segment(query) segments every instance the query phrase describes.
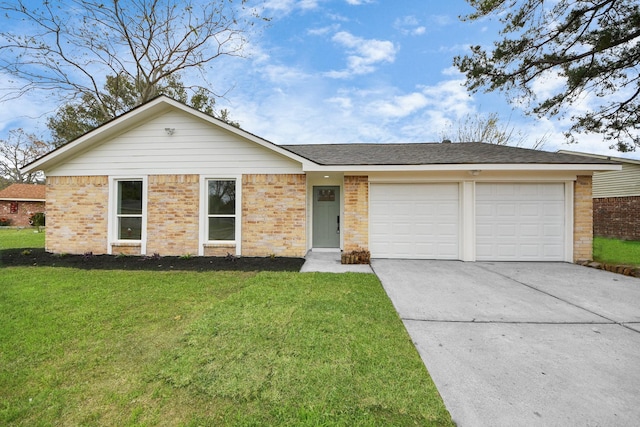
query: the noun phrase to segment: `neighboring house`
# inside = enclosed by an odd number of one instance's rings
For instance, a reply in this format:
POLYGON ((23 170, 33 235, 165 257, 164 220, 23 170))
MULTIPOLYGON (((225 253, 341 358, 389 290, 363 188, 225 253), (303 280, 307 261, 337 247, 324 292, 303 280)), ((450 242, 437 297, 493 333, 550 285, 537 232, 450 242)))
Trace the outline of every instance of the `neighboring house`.
POLYGON ((640 240, 640 160, 567 151, 559 151, 565 153, 615 161, 621 164, 621 170, 595 172, 593 176, 594 231, 595 236, 629 240, 640 240))
POLYGON ((8 187, 0 191, 0 220, 8 220, 9 225, 14 226, 29 226, 29 220, 32 215, 36 213, 45 212, 45 185, 31 184, 13 184, 8 187))
POLYGON ((162 95, 25 166, 23 172, 43 170, 47 177, 47 224, 46 247, 49 252, 181 255, 304 256, 308 250, 370 250, 372 257, 474 260, 574 261, 592 258, 591 174, 595 171, 617 170, 621 166, 605 160, 479 143, 277 145, 193 109, 162 95))

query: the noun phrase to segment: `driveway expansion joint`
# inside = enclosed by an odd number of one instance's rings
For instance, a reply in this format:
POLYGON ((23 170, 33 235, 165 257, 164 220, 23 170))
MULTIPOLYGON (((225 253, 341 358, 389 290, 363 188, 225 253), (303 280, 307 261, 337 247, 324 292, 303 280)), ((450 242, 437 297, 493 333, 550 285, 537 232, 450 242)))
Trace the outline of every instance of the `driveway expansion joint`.
POLYGON ((510 276, 484 267, 480 264, 476 264, 477 267, 488 272, 490 272, 502 277, 510 281, 517 283, 530 289, 538 292, 558 300, 562 302, 577 308, 585 311, 589 313, 602 318, 612 323, 617 324, 623 326, 621 322, 618 322, 603 315, 594 311, 588 309, 570 301, 566 300, 546 291, 540 289, 534 286, 518 280, 510 276))

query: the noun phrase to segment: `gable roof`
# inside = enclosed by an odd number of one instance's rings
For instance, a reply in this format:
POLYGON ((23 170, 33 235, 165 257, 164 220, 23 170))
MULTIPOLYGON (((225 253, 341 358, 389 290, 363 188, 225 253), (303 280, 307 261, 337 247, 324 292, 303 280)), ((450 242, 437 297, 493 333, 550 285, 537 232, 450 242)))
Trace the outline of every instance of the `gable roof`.
POLYGON ((133 127, 173 109, 182 111, 238 136, 293 160, 304 164, 307 160, 273 143, 244 130, 233 126, 223 121, 164 95, 161 95, 107 122, 95 129, 59 147, 21 168, 22 173, 26 173, 41 170, 48 170, 81 153, 86 151, 110 138, 120 135, 133 127))
POLYGON ((613 161, 590 157, 556 153, 487 143, 473 142, 469 143, 418 143, 396 144, 329 144, 307 145, 281 145, 285 148, 320 165, 335 166, 357 165, 361 166, 392 165, 437 165, 460 164, 576 164, 584 165, 607 164, 616 165, 613 161))
POLYGON ((15 183, 0 191, 0 200, 25 201, 45 201, 46 185, 32 184, 15 183))

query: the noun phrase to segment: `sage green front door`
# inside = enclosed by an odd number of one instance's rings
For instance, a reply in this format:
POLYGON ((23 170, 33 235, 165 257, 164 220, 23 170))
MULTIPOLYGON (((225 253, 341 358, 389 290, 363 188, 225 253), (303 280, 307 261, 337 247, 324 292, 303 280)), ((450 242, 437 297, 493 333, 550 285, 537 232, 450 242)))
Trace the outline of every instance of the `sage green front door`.
POLYGON ((313 248, 340 248, 340 186, 314 186, 313 191, 313 248))

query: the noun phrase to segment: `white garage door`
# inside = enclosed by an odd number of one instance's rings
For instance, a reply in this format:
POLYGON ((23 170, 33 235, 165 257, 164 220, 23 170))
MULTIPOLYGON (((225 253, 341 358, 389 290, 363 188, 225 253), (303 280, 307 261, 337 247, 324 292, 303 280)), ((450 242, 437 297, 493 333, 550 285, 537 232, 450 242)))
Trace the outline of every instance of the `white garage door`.
POLYGON ((565 224, 564 211, 564 184, 559 183, 547 184, 491 184, 477 183, 476 188, 476 260, 515 261, 564 261, 564 228, 565 224))
POLYGON ((370 250, 373 257, 384 258, 434 259, 458 259, 458 184, 370 184, 370 250))

